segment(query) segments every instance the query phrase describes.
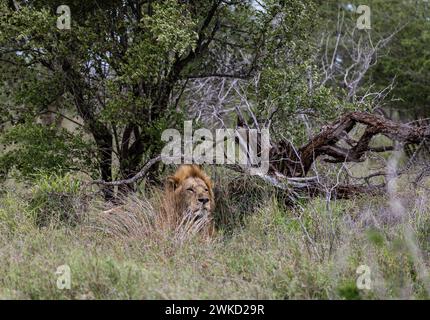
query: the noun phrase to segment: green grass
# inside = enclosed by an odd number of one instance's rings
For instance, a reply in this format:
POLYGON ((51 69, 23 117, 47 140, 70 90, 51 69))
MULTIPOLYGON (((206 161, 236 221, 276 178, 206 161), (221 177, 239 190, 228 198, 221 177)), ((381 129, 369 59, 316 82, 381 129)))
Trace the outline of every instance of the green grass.
MULTIPOLYGON (((43 189, 49 194, 55 189, 56 194, 79 194, 78 189, 65 181, 63 190, 54 183, 44 181, 41 185, 19 191, 5 193, 0 200, 0 298, 25 299, 389 299, 394 298, 429 299, 429 280, 430 201, 425 192, 406 190, 397 195, 399 199, 408 200, 401 219, 391 219, 390 197, 336 201, 327 202, 323 199, 316 198, 290 209, 279 202, 279 196, 266 192, 256 201, 250 201, 246 204, 224 202, 216 213, 224 217, 218 221, 220 229, 213 242, 195 238, 180 244, 167 235, 141 234, 130 231, 120 236, 111 234, 108 229, 99 227, 91 217, 100 216, 100 206, 93 203, 87 207, 67 206, 53 210, 43 195, 43 189), (40 225, 34 214, 34 198, 38 199, 38 215, 77 214, 72 210, 83 210, 87 218, 73 224, 55 219, 47 219, 48 223, 40 225), (369 265, 371 272, 371 290, 359 290, 356 285, 358 265, 369 265), (71 269, 71 289, 59 290, 56 285, 58 266, 67 264, 71 269), (241 215, 240 220, 228 225, 228 207, 231 215, 241 215)), ((256 187, 248 192, 256 194, 256 187)))

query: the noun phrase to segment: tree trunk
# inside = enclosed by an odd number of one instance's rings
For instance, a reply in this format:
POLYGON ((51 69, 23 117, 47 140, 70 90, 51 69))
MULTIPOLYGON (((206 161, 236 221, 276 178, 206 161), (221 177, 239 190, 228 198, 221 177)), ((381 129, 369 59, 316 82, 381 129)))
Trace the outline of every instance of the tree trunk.
MULTIPOLYGON (((101 176, 104 181, 112 181, 112 163, 113 141, 113 137, 108 127, 99 121, 95 115, 93 105, 89 101, 85 99, 84 89, 86 88, 85 83, 82 78, 80 73, 74 70, 69 62, 65 59, 62 64, 62 70, 66 73, 68 81, 65 84, 67 89, 73 97, 77 112, 83 120, 86 127, 92 135, 96 143, 99 155, 100 161, 99 165, 101 176)), ((104 186, 102 191, 105 199, 108 200, 112 200, 114 195, 112 186, 104 186)))

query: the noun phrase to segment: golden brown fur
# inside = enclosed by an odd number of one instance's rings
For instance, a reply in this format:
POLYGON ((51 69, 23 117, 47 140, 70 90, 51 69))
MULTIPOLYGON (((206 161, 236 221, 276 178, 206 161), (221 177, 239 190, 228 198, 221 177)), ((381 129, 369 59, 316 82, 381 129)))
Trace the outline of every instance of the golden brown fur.
POLYGON ((186 233, 193 232, 198 232, 208 236, 212 235, 214 230, 213 219, 213 213, 215 205, 213 191, 212 180, 196 165, 181 165, 172 177, 171 175, 167 180, 164 197, 164 212, 170 225, 174 225, 176 229, 180 228, 184 229, 186 233))

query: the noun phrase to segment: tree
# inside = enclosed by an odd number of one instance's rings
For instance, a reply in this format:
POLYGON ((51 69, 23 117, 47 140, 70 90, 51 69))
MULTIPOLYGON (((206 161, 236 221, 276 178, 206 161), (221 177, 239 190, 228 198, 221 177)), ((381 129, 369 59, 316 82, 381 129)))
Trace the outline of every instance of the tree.
POLYGON ((321 13, 325 22, 318 36, 322 40, 321 63, 325 73, 325 80, 327 84, 343 87, 348 91, 348 98, 369 105, 374 108, 383 104, 400 109, 425 108, 429 103, 429 68, 430 54, 428 45, 430 25, 430 6, 427 0, 398 0, 394 1, 373 0, 369 1, 361 1, 360 4, 369 6, 371 14, 371 30, 359 30, 356 25, 358 17, 356 3, 346 1, 327 1, 321 2, 321 13))
MULTIPOLYGON (((256 1, 229 1, 225 0, 185 1, 170 0, 158 1, 137 0, 119 1, 68 1, 72 17, 70 30, 57 30, 56 25, 56 7, 64 2, 50 0, 18 1, 1 1, 0 23, 1 33, 2 86, 7 89, 7 99, 10 103, 2 105, 2 119, 15 123, 31 124, 33 116, 45 111, 48 106, 61 100, 60 107, 74 110, 83 120, 85 132, 90 134, 97 149, 100 176, 105 181, 111 181, 113 176, 113 156, 119 160, 119 177, 126 178, 132 177, 143 163, 161 151, 160 136, 164 128, 173 127, 181 118, 181 94, 189 79, 213 77, 231 79, 252 79, 259 70, 267 79, 266 94, 271 86, 276 87, 276 77, 283 77, 281 69, 289 62, 291 66, 303 63, 307 56, 299 57, 309 47, 304 40, 312 31, 314 6, 313 1, 283 0, 269 0, 256 5, 256 1), (226 47, 230 48, 228 65, 218 59, 226 47), (283 67, 276 67, 280 61, 283 67)), ((106 199, 112 197, 112 189, 105 188, 106 199)), ((283 90, 283 85, 278 85, 276 90, 283 90)))

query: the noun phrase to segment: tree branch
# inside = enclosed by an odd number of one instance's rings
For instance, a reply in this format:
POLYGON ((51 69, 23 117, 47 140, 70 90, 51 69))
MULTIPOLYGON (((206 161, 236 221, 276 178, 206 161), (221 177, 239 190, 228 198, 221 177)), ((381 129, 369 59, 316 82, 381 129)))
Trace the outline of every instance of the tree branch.
POLYGON ((158 156, 148 161, 140 171, 134 176, 128 179, 121 180, 109 182, 101 180, 95 180, 90 183, 92 184, 98 184, 108 186, 118 186, 126 184, 132 184, 146 176, 152 166, 161 160, 161 155, 158 156))

